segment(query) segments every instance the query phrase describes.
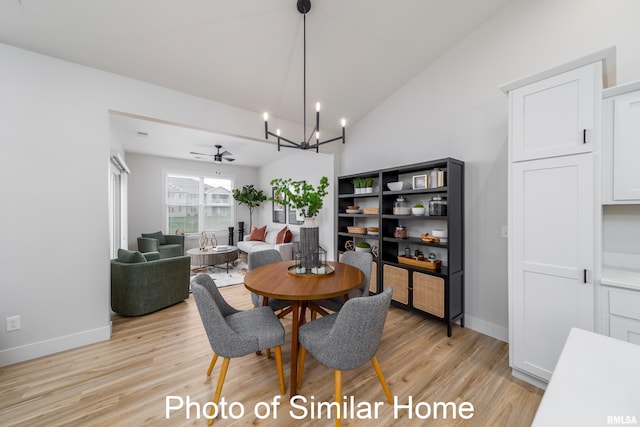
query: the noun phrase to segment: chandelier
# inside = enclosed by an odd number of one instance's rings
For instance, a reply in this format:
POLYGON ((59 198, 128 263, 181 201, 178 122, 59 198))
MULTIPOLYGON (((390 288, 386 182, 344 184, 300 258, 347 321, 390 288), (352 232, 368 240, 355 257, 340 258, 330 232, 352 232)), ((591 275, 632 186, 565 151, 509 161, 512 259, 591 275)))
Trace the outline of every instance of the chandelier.
POLYGON ((275 133, 269 131, 268 122, 269 117, 267 112, 264 113, 265 133, 265 139, 269 139, 269 136, 276 137, 279 152, 281 147, 290 148, 296 148, 304 150, 315 148, 316 152, 319 152, 319 146, 336 141, 341 141, 345 144, 345 133, 346 119, 341 120, 342 129, 341 136, 322 141, 320 139, 319 125, 320 121, 320 102, 316 103, 316 115, 315 126, 308 138, 306 136, 307 123, 306 110, 306 15, 309 11, 311 7, 311 0, 297 0, 297 9, 303 16, 303 140, 300 142, 295 142, 282 136, 278 128, 275 133), (310 142, 315 139, 314 143, 310 142))

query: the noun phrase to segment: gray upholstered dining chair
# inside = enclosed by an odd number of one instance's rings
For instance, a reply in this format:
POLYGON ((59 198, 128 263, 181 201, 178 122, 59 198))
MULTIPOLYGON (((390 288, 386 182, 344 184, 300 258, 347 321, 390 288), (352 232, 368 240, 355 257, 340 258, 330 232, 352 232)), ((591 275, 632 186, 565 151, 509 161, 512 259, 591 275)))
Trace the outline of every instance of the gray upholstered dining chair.
MULTIPOLYGON (((266 250, 262 250, 248 253, 248 270, 252 270, 261 266, 282 261, 282 257, 279 251, 275 249, 270 249, 266 250)), ((274 311, 283 310, 278 313, 278 318, 281 318, 293 310, 291 308, 292 302, 290 301, 271 298, 268 301, 268 306, 274 311)), ((263 297, 252 292, 251 294, 252 302, 255 307, 260 307, 263 303, 263 297)))
MULTIPOLYGON (((213 280, 208 274, 200 274, 191 280, 191 288, 209 341, 214 354, 206 375, 210 376, 218 357, 222 356, 223 360, 216 387, 213 402, 218 404, 226 375, 230 359, 273 347, 275 348, 276 360, 280 390, 280 395, 285 393, 281 347, 284 342, 284 328, 272 310, 268 307, 261 307, 244 311, 240 311, 229 305, 220 293, 213 280)), ((213 418, 209 418, 209 424, 213 423, 213 418)), ((211 410, 213 415, 214 406, 211 410)))
MULTIPOLYGON (((376 357, 376 353, 381 339, 386 318, 392 295, 392 288, 388 287, 384 292, 370 297, 349 299, 339 312, 329 315, 300 326, 298 333, 298 340, 301 346, 300 351, 300 363, 298 371, 298 387, 301 387, 306 353, 310 352, 320 364, 334 370, 334 379, 335 399, 339 407, 342 400, 342 371, 360 367, 370 360, 375 370, 389 403, 393 403, 391 394, 376 357)), ((340 413, 336 418, 336 425, 340 426, 340 413)))
MULTIPOLYGON (((364 273, 365 278, 361 286, 348 294, 348 298, 365 297, 369 295, 369 285, 371 274, 373 258, 371 253, 367 252, 347 251, 342 256, 340 262, 353 266, 359 269, 364 273)), ((318 306, 324 309, 328 309, 335 312, 341 309, 345 302, 344 295, 336 297, 314 301, 315 306, 318 306)), ((313 318, 315 318, 315 313, 316 309, 313 313, 313 318)))

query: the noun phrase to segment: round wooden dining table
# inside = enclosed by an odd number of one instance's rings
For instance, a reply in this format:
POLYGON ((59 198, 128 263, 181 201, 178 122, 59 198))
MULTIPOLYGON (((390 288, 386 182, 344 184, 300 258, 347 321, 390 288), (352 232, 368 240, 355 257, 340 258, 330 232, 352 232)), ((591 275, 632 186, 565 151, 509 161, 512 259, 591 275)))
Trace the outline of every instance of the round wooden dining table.
POLYGON ((289 267, 294 265, 294 261, 284 261, 265 265, 249 271, 244 278, 245 287, 252 292, 264 297, 262 305, 268 305, 268 298, 273 298, 292 301, 292 325, 290 375, 290 396, 297 395, 297 373, 299 344, 298 339, 298 327, 305 323, 306 309, 311 301, 344 295, 346 299, 349 292, 359 287, 365 279, 364 273, 359 269, 347 264, 335 262, 326 262, 334 269, 333 273, 322 275, 297 275, 289 273, 289 267))

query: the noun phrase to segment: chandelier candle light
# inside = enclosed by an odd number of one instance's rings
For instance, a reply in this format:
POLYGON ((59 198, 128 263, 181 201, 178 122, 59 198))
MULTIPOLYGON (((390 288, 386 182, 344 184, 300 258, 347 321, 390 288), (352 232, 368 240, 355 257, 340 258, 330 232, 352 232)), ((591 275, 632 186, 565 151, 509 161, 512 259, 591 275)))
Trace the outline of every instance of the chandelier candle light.
POLYGON ((296 148, 305 150, 315 148, 316 152, 319 152, 319 146, 336 141, 340 141, 344 144, 346 140, 345 133, 346 119, 341 119, 342 131, 341 136, 330 139, 324 141, 320 141, 319 123, 320 123, 320 102, 316 103, 316 121, 315 126, 308 138, 306 136, 306 131, 307 127, 306 120, 306 15, 309 11, 311 7, 311 0, 297 0, 297 9, 303 16, 303 140, 300 142, 295 142, 282 136, 278 128, 275 133, 269 131, 268 122, 269 116, 267 112, 264 113, 265 133, 265 139, 269 139, 270 136, 277 138, 278 152, 281 147, 292 148, 296 148), (315 137, 315 143, 311 144, 311 140, 315 137))

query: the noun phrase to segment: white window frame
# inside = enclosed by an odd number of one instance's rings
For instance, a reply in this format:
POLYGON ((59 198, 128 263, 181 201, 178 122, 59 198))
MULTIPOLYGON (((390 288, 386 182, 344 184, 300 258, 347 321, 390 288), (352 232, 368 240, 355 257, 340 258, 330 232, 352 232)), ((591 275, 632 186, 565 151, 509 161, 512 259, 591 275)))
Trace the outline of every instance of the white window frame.
MULTIPOLYGON (((228 232, 228 229, 212 230, 204 230, 205 219, 204 188, 204 183, 205 179, 227 180, 231 182, 231 190, 235 188, 235 176, 227 175, 215 175, 189 171, 184 171, 166 170, 162 172, 163 186, 163 196, 164 228, 167 234, 174 234, 176 230, 169 230, 169 211, 170 205, 168 199, 168 194, 167 181, 169 176, 173 176, 189 178, 195 178, 199 179, 200 185, 199 191, 198 216, 198 227, 199 231, 195 232, 185 233, 185 235, 190 236, 199 235, 202 231, 211 232, 228 232)), ((236 204, 232 202, 230 212, 230 226, 234 226, 236 219, 236 204)))

